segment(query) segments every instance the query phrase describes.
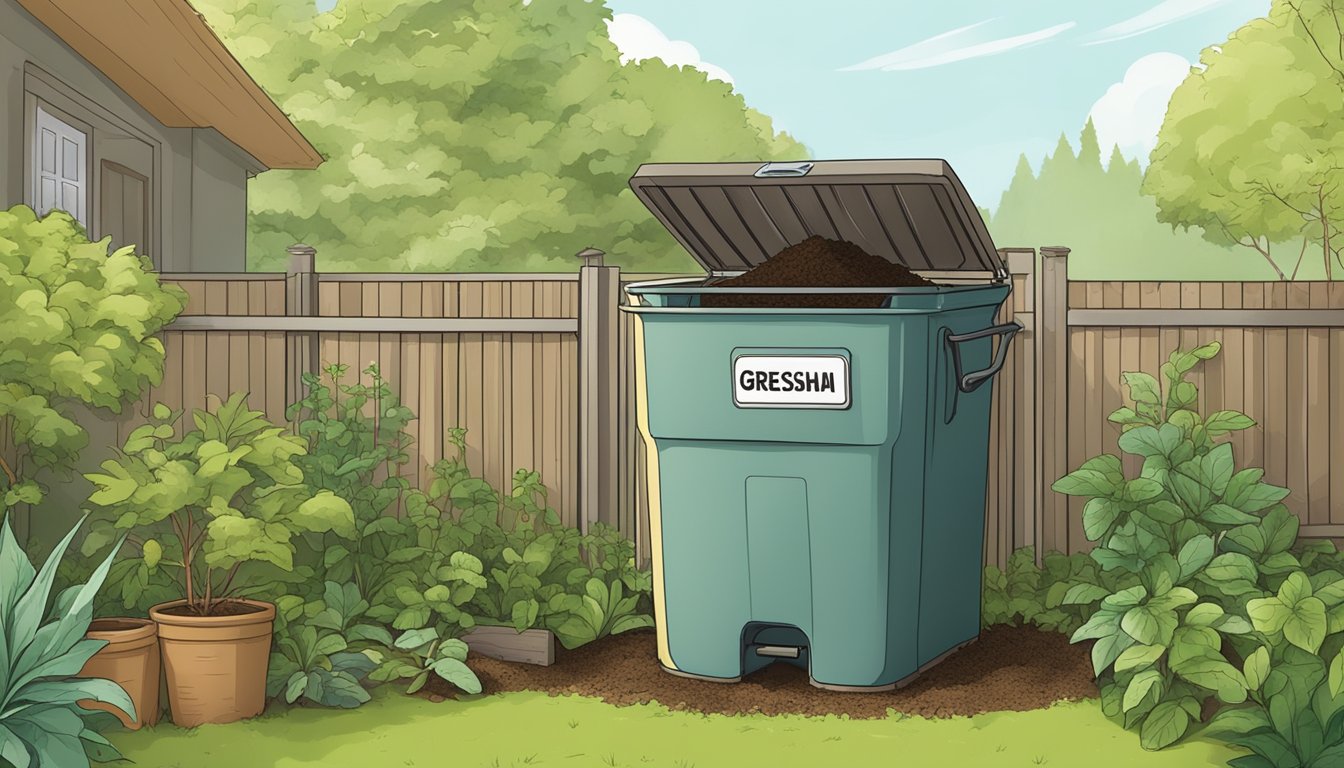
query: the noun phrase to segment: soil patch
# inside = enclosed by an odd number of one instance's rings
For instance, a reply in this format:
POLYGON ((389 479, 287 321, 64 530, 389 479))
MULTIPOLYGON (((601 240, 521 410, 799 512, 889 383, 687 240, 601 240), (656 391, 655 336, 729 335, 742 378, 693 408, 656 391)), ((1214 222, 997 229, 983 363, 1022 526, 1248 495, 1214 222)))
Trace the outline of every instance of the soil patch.
MULTIPOLYGON (((997 626, 983 632, 979 640, 963 648, 904 688, 883 693, 840 693, 812 687, 804 670, 778 662, 732 685, 677 677, 661 670, 657 659, 656 634, 648 629, 610 637, 572 651, 557 650, 556 664, 548 668, 472 656, 469 663, 481 680, 484 693, 530 690, 556 695, 573 694, 600 698, 617 706, 656 701, 674 710, 729 714, 756 712, 764 714, 843 715, 858 719, 884 718, 889 710, 925 717, 967 716, 993 711, 1026 711, 1047 707, 1058 701, 1097 697, 1086 645, 1071 645, 1066 636, 1025 627, 997 626)), ((459 691, 434 676, 423 695, 436 700, 455 697, 459 691)))
POLYGON ((91 620, 88 631, 93 632, 115 632, 139 630, 145 628, 145 623, 132 620, 115 618, 99 618, 91 620))
MULTIPOLYGON (((904 266, 868 253, 854 243, 813 236, 796 245, 790 246, 756 267, 738 276, 709 283, 714 287, 780 287, 803 288, 842 287, 848 288, 865 287, 895 288, 933 286, 931 282, 915 274, 904 266)), ((885 302, 887 294, 722 294, 708 293, 701 296, 701 307, 718 307, 878 308, 885 302)))
POLYGON ((207 616, 213 617, 246 615, 263 611, 263 607, 235 600, 224 600, 213 603, 209 612, 203 612, 197 608, 184 604, 161 609, 161 613, 169 615, 180 616, 202 617, 207 616))

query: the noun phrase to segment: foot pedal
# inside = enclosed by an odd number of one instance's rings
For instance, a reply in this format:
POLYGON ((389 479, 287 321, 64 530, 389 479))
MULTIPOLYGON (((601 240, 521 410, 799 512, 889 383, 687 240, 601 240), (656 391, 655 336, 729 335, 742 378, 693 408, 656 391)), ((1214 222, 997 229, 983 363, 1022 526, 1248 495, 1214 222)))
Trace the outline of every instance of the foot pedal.
POLYGON ((762 645, 754 647, 754 652, 759 656, 766 657, 798 659, 800 655, 800 651, 799 647, 762 645))

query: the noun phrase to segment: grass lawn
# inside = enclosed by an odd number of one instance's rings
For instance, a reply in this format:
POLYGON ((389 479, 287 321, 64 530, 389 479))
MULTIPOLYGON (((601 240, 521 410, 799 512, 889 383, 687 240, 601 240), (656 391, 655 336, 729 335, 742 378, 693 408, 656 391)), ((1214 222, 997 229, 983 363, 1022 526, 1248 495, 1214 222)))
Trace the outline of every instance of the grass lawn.
POLYGON ((1048 766, 1063 768, 1192 768, 1223 765, 1238 752, 1198 739, 1155 754, 1140 749, 1137 736, 1104 719, 1095 701, 1060 704, 1044 711, 994 713, 968 718, 929 720, 896 716, 882 721, 827 718, 704 715, 672 712, 658 705, 616 707, 578 696, 559 698, 531 692, 499 694, 437 704, 382 688, 362 709, 349 711, 300 708, 276 712, 251 721, 185 730, 164 723, 153 729, 108 734, 136 765, 157 768, 378 768, 444 766, 467 768, 508 768, 530 766, 688 768, 875 765, 985 768, 1048 766))

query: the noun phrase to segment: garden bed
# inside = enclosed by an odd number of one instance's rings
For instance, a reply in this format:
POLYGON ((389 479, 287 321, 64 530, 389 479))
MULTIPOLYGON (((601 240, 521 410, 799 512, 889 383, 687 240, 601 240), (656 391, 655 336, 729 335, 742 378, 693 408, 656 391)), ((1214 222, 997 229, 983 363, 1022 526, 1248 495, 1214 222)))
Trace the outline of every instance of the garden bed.
MULTIPOLYGON (((674 710, 729 714, 740 713, 826 715, 846 715, 852 718, 884 718, 889 710, 924 717, 968 716, 990 711, 1026 711, 1044 708, 1058 701, 1097 697, 1086 645, 1071 645, 1065 636, 1028 627, 997 626, 983 632, 980 639, 949 657, 902 689, 879 693, 840 693, 821 690, 809 684, 806 671, 778 662, 732 685, 677 677, 661 670, 657 659, 656 634, 646 629, 609 637, 572 651, 557 650, 555 665, 546 668, 473 656, 470 663, 480 679, 485 694, 527 690, 594 697, 619 706, 655 701, 674 710)), ((455 697, 459 691, 433 677, 423 695, 438 700, 455 697)))

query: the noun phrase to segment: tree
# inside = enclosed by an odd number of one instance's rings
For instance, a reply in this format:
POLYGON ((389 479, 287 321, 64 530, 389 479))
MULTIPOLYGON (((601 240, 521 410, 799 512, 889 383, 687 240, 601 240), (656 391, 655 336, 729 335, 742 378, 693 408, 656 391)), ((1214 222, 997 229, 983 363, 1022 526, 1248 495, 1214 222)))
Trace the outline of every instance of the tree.
POLYGON ((669 67, 656 60, 622 66, 604 27, 611 14, 602 2, 487 0, 344 0, 330 13, 316 14, 311 0, 203 0, 197 3, 209 22, 328 160, 316 171, 269 171, 251 182, 250 268, 277 269, 286 246, 301 240, 316 247, 323 270, 573 270, 576 252, 591 244, 611 253, 613 262, 643 270, 686 270, 695 264, 628 188, 628 178, 642 162, 806 159, 806 150, 721 83, 695 70, 669 67))
POLYGON ((1272 245, 1300 238, 1302 245, 1294 276, 1309 245, 1319 247, 1326 278, 1332 280, 1344 243, 1339 230, 1344 197, 1339 174, 1344 165, 1344 33, 1344 6, 1337 7, 1337 0, 1275 0, 1267 17, 1254 20, 1234 32, 1226 42, 1201 53, 1202 70, 1193 71, 1173 94, 1143 186, 1158 201, 1159 220, 1177 227, 1200 226, 1209 241, 1255 249, 1282 279, 1288 276, 1271 255, 1272 245))
POLYGON ((1084 126, 1077 151, 1062 135, 1055 151, 1041 161, 1039 174, 1034 173, 1025 156, 1020 158, 1013 178, 990 222, 990 231, 999 246, 1068 245, 1073 251, 1069 260, 1069 274, 1076 279, 1111 280, 1203 279, 1215 275, 1225 279, 1230 273, 1251 280, 1273 276, 1258 256, 1248 259, 1235 252, 1203 240, 1198 231, 1177 232, 1158 222, 1156 201, 1140 193, 1142 174, 1137 161, 1128 161, 1113 147, 1109 149, 1109 163, 1103 168, 1094 128, 1089 124, 1084 126))

